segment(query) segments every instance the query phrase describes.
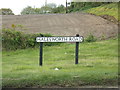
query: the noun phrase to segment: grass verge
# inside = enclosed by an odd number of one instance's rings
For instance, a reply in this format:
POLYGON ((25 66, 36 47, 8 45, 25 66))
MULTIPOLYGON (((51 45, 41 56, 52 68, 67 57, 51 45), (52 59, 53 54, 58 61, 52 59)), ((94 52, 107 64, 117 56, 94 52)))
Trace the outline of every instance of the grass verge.
POLYGON ((26 87, 54 87, 52 86, 59 87, 71 87, 92 86, 100 86, 104 87, 109 86, 117 86, 118 72, 118 39, 111 39, 113 40, 108 40, 96 42, 88 43, 81 43, 80 45, 79 52, 79 64, 77 65, 74 64, 75 52, 75 44, 68 43, 64 43, 57 46, 45 46, 44 49, 44 60, 43 65, 41 68, 39 65, 39 48, 33 49, 26 49, 14 51, 3 51, 3 56, 2 54, 3 59, 2 63, 3 67, 2 73, 3 77, 3 87, 15 87, 19 88, 26 87), (53 69, 57 68, 60 70, 55 70, 53 69))

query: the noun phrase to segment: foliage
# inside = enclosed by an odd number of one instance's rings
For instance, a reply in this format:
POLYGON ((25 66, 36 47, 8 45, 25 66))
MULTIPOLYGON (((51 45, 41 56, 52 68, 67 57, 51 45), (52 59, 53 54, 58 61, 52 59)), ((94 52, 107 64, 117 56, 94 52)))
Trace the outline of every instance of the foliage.
POLYGON ((35 14, 37 10, 39 13, 39 9, 36 9, 36 10, 30 6, 29 6, 25 8, 24 8, 21 13, 22 15, 29 14, 35 14))
POLYGON ((59 5, 57 8, 56 4, 52 3, 50 3, 46 5, 41 7, 42 8, 33 8, 30 6, 27 7, 22 10, 21 13, 22 15, 31 14, 39 14, 52 13, 65 13, 65 9, 64 5, 59 5))
POLYGON ((52 8, 48 6, 42 6, 44 7, 40 7, 42 8, 40 9, 42 14, 46 13, 50 13, 52 10, 52 8))
POLYGON ((92 9, 85 10, 85 12, 90 13, 97 15, 106 15, 113 16, 115 18, 117 18, 115 19, 120 21, 120 19, 118 17, 118 10, 119 6, 118 8, 118 3, 112 3, 110 4, 104 5, 94 8, 90 8, 92 9))
POLYGON ((74 12, 84 10, 91 8, 100 6, 104 4, 109 4, 111 2, 72 2, 69 8, 69 12, 74 12))
MULTIPOLYGON (((30 48, 39 47, 39 43, 36 43, 36 37, 41 36, 41 33, 37 34, 26 34, 22 32, 18 31, 17 32, 14 28, 13 30, 11 29, 3 29, 2 32, 3 30, 2 35, 2 42, 3 46, 2 44, 4 50, 14 50, 21 49, 30 48)), ((60 43, 44 43, 45 47, 46 46, 58 45, 60 43)), ((47 37, 49 36, 49 37, 53 35, 47 34, 42 34, 47 37)))
POLYGON ((33 8, 30 6, 27 7, 22 10, 21 13, 22 15, 31 14, 40 14, 49 13, 53 10, 52 9, 56 8, 56 4, 52 3, 50 3, 45 6, 40 7, 42 8, 33 8))
POLYGON ((118 40, 116 39, 110 39, 112 40, 107 40, 103 41, 88 43, 82 43, 80 44, 79 53, 79 64, 77 65, 74 64, 75 53, 74 48, 75 50, 75 44, 71 44, 67 43, 56 46, 48 47, 44 47, 43 52, 44 52, 43 57, 44 55, 43 61, 43 65, 41 68, 39 65, 39 48, 33 49, 31 48, 22 50, 12 51, 3 51, 2 54, 2 70, 3 68, 2 77, 2 82, 3 88, 6 87, 10 88, 11 87, 18 88, 22 88, 22 87, 26 88, 41 87, 39 88, 50 87, 70 87, 68 88, 75 87, 87 87, 92 86, 97 88, 101 87, 118 87, 118 40), (57 70, 56 72, 55 68, 59 68, 58 72, 57 70))
POLYGON ((13 11, 9 8, 4 8, 0 9, 0 15, 14 15, 13 11))
POLYGON ((56 8, 58 6, 54 3, 49 3, 45 6, 52 8, 56 8))
MULTIPOLYGON (((64 13, 67 11, 65 9, 67 8, 63 6, 65 5, 62 5, 56 6, 56 4, 52 3, 50 3, 46 5, 41 7, 42 8, 33 8, 29 6, 23 9, 21 13, 22 14, 37 14, 52 13, 64 13)), ((111 3, 113 2, 71 2, 70 6, 68 6, 68 13, 73 12, 75 12, 85 10, 96 7, 103 5, 106 5, 111 3)))
POLYGON ((87 42, 94 42, 98 39, 96 38, 94 38, 96 37, 91 34, 89 34, 87 38, 84 40, 87 42))
POLYGON ((65 7, 63 5, 59 5, 58 7, 52 9, 52 13, 65 13, 65 7))

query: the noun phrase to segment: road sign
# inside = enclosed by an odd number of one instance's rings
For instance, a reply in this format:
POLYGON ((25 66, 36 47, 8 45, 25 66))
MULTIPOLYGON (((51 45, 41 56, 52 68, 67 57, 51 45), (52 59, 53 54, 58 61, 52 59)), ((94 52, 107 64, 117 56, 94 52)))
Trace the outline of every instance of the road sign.
POLYGON ((37 37, 36 40, 38 42, 83 42, 83 37, 81 36, 77 37, 37 37))
POLYGON ((84 39, 83 36, 79 36, 79 34, 75 34, 77 35, 73 37, 43 37, 43 35, 40 36, 42 37, 37 37, 36 40, 36 42, 40 42, 40 53, 39 62, 40 60, 39 65, 42 66, 43 54, 43 42, 75 42, 76 43, 75 54, 75 64, 78 64, 78 60, 79 50, 79 42, 83 42, 84 39))

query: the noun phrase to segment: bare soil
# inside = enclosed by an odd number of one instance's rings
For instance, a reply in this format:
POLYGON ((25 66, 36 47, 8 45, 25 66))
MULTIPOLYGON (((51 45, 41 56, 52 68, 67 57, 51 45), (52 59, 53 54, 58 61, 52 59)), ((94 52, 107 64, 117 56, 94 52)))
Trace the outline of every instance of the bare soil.
POLYGON ((115 18, 113 16, 105 15, 101 15, 102 18, 107 19, 107 20, 112 22, 116 24, 119 24, 119 21, 115 18))
POLYGON ((84 13, 76 13, 72 14, 50 14, 32 15, 6 15, 2 16, 2 23, 3 27, 10 28, 11 28, 12 24, 19 25, 23 25, 24 28, 19 28, 17 29, 25 32, 28 33, 49 33, 54 35, 65 36, 75 36, 76 34, 80 34, 80 35, 85 37, 91 33, 92 34, 99 38, 103 36, 106 38, 108 38, 112 37, 117 36, 118 32, 118 25, 99 16, 92 15, 84 13))

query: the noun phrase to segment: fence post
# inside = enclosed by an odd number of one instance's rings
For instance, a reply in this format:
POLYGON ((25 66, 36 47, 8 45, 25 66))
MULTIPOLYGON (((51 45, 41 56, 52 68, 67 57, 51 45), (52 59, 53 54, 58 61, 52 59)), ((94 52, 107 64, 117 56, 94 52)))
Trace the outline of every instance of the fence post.
MULTIPOLYGON (((76 42, 76 46, 75 53, 75 64, 78 64, 78 60, 79 50, 79 42, 76 42)), ((79 37, 79 34, 76 34, 76 37, 79 37)))

